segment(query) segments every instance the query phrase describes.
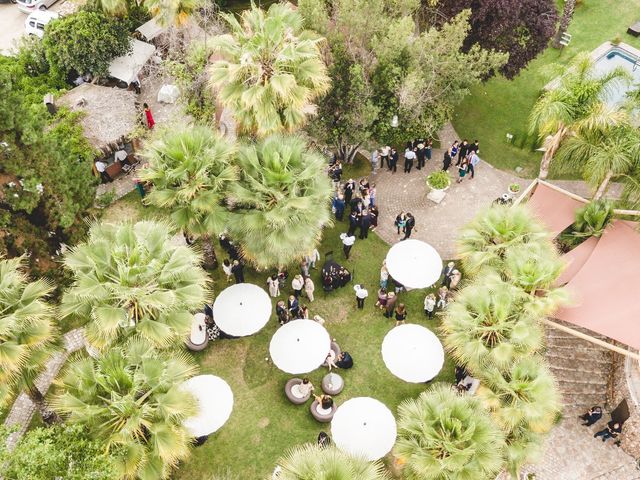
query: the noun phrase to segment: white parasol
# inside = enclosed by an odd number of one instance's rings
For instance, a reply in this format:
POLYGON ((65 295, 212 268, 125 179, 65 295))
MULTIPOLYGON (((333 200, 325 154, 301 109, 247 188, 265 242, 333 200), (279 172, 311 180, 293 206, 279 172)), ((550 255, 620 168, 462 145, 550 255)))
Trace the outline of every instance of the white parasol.
POLYGON ((387 333, 382 343, 382 356, 385 364, 391 373, 403 380, 414 383, 426 382, 434 378, 442 368, 444 363, 444 351, 441 343, 435 334, 423 326, 412 324, 405 324, 396 327, 387 333))
POLYGON ((256 285, 248 283, 240 283, 229 287, 222 291, 215 300, 213 307, 213 315, 216 325, 225 333, 232 336, 246 336, 257 332, 265 326, 271 316, 272 306, 270 298, 266 291, 256 285))
POLYGON ((378 460, 386 455, 392 448, 396 441, 397 431, 395 419, 392 413, 384 404, 377 400, 369 397, 357 397, 347 401, 338 407, 331 423, 332 437, 338 448, 353 455, 361 456, 370 461, 378 460))
POLYGON ((196 415, 184 420, 183 424, 190 434, 195 438, 211 434, 223 426, 229 418, 232 411, 234 402, 233 393, 229 385, 222 378, 212 375, 200 375, 191 378, 183 383, 180 388, 188 392, 194 396, 198 404, 199 411, 196 415))
POLYGON ((442 261, 440 256, 436 250, 430 245, 419 240, 409 239, 399 242, 392 246, 386 257, 386 265, 391 277, 399 282, 404 286, 410 288, 426 288, 431 286, 436 283, 440 276, 442 271, 442 261))
POLYGON ((269 348, 271 357, 275 365, 282 371, 292 374, 300 374, 307 373, 319 367, 324 361, 329 353, 331 340, 329 334, 325 328, 317 322, 310 320, 294 320, 280 327, 272 337, 269 348))

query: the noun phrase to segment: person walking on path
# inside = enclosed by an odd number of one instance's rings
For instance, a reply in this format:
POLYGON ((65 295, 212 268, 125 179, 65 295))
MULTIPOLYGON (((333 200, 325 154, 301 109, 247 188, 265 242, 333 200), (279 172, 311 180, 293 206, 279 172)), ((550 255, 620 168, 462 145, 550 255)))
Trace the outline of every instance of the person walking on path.
POLYGON ((155 122, 151 111, 150 108, 147 103, 143 104, 145 119, 145 123, 148 129, 152 130, 155 124, 155 122))
POLYGON ((292 288, 294 292, 295 298, 299 298, 301 294, 304 287, 304 280, 302 276, 303 275, 298 274, 293 278, 292 283, 292 288))
POLYGON ((358 284, 354 286, 357 306, 358 309, 363 309, 365 300, 368 296, 368 292, 364 286, 365 285, 358 284))
POLYGON ((387 302, 386 304, 384 316, 387 318, 391 318, 392 315, 396 304, 397 298, 396 294, 394 292, 390 291, 387 295, 387 302))
POLYGON ((363 210, 359 223, 360 233, 359 238, 364 239, 368 238, 368 234, 371 223, 371 218, 367 210, 363 210))
POLYGON ((433 293, 429 293, 425 298, 424 303, 424 309, 425 315, 429 318, 427 319, 432 319, 436 304, 436 298, 434 294, 433 293))
POLYGON ((405 234, 403 240, 410 238, 412 232, 415 227, 415 219, 411 213, 407 213, 405 227, 404 226, 405 234))
POLYGON ((476 151, 472 151, 472 152, 469 159, 468 167, 471 177, 469 178, 473 179, 474 177, 475 171, 475 167, 480 163, 480 159, 477 153, 479 153, 476 151))
POLYGON ((401 212, 396 216, 394 224, 397 228, 397 234, 400 235, 402 229, 403 234, 405 230, 406 218, 404 212, 401 212))
POLYGON ((350 252, 352 247, 355 242, 356 238, 354 234, 352 233, 344 233, 339 236, 342 240, 343 246, 343 251, 346 259, 349 259, 350 252))
POLYGON ((234 260, 233 263, 232 268, 232 272, 235 278, 235 280, 236 284, 240 283, 244 283, 244 274, 243 270, 244 268, 243 264, 238 260, 234 260))
POLYGON ((270 296, 273 297, 278 297, 280 294, 279 287, 279 283, 277 274, 274 274, 267 278, 267 282, 270 296))
POLYGON ((442 170, 444 171, 448 171, 449 166, 450 167, 452 159, 451 160, 450 150, 450 149, 444 152, 443 166, 442 170))
POLYGON ((388 170, 394 172, 392 173, 396 173, 397 169, 397 164, 399 159, 399 155, 397 151, 393 148, 391 148, 391 151, 389 161, 389 165, 388 170))
POLYGON ((307 277, 304 282, 304 285, 305 293, 311 303, 314 301, 314 293, 315 287, 311 277, 307 277))
POLYGON ((380 168, 382 168, 386 165, 390 169, 389 157, 391 149, 389 146, 383 146, 380 150, 380 168))
POLYGON ((414 161, 416 157, 416 153, 412 150, 408 148, 405 152, 404 156, 405 160, 404 165, 404 172, 406 173, 410 173, 413 166, 414 161))

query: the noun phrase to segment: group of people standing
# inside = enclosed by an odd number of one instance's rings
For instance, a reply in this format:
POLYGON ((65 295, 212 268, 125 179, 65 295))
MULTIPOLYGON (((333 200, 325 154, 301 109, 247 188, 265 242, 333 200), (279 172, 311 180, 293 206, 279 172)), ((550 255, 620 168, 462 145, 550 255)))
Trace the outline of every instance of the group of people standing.
POLYGON ((477 139, 471 144, 465 139, 461 142, 457 140, 445 151, 442 170, 447 172, 454 160, 458 171, 458 183, 462 182, 466 175, 469 174, 472 180, 475 175, 475 167, 480 163, 479 152, 479 143, 477 139))
MULTIPOLYGON (((422 138, 418 138, 407 143, 404 155, 404 173, 410 173, 415 162, 417 162, 416 168, 420 170, 425 167, 425 162, 432 159, 432 140, 426 140, 422 138)), ((379 160, 379 168, 383 168, 386 166, 387 170, 393 173, 397 172, 397 166, 399 159, 399 152, 394 148, 387 145, 373 151, 371 160, 372 166, 375 170, 379 160)))

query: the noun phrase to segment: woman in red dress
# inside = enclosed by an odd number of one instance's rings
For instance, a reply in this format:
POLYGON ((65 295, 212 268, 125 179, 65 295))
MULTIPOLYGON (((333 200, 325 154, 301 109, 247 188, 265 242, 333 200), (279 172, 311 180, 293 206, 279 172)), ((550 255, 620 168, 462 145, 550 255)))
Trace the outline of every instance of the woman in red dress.
POLYGON ((147 127, 150 129, 153 129, 155 122, 153 118, 152 113, 147 103, 143 104, 147 127))

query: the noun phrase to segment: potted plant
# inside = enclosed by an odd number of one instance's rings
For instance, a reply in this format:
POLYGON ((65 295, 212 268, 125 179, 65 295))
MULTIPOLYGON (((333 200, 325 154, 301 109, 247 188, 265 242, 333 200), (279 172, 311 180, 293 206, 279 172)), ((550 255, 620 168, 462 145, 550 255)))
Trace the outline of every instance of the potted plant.
POLYGON ((432 173, 427 177, 427 185, 433 190, 442 191, 446 190, 450 186, 451 180, 450 175, 445 171, 439 170, 432 173))
POLYGON ((513 183, 509 185, 508 190, 509 188, 509 193, 513 195, 517 194, 520 190, 521 186, 517 183, 513 183))

